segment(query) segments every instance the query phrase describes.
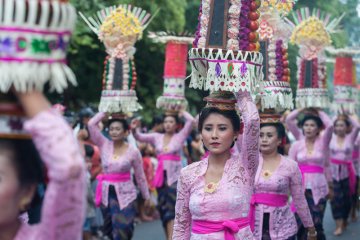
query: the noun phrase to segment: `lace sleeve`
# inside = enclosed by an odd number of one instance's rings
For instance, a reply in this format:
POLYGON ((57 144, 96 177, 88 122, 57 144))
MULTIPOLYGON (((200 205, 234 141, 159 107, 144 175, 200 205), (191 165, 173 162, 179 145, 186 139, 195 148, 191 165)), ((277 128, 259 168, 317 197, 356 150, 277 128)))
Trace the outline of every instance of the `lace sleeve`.
POLYGON ((294 161, 291 170, 290 189, 291 195, 293 199, 293 202, 297 210, 297 212, 301 220, 305 227, 310 227, 314 226, 312 218, 307 202, 305 198, 304 191, 302 185, 302 176, 300 170, 298 166, 294 161))
POLYGON ((161 134, 155 133, 141 133, 137 128, 136 130, 133 135, 134 135, 134 138, 139 141, 142 142, 151 143, 149 144, 155 145, 155 142, 157 138, 161 134))
POLYGON ((193 128, 194 121, 195 121, 193 117, 188 112, 184 111, 183 114, 183 115, 186 120, 186 122, 183 128, 179 131, 178 135, 181 140, 181 142, 185 141, 186 139, 190 134, 193 128))
POLYGON ((98 112, 93 118, 92 117, 88 123, 88 127, 91 141, 95 144, 100 147, 107 141, 106 137, 102 134, 100 129, 98 125, 101 120, 105 117, 105 113, 101 112, 98 112))
POLYGON ((237 95, 238 105, 242 114, 243 119, 244 123, 244 131, 242 136, 241 157, 244 165, 247 169, 250 175, 249 178, 254 178, 256 173, 259 162, 259 143, 260 121, 259 114, 256 106, 253 102, 249 93, 241 91, 237 95))
POLYGON ((84 161, 81 156, 78 144, 71 130, 66 122, 55 112, 48 111, 39 114, 25 124, 26 130, 31 133, 34 142, 48 170, 49 182, 43 203, 41 221, 37 228, 40 239, 55 239, 57 240, 80 239, 85 212, 86 201, 85 200, 86 185, 85 178, 85 170, 84 161))
POLYGON ((297 126, 297 122, 296 118, 297 118, 299 114, 299 110, 294 110, 287 116, 286 120, 286 124, 290 132, 292 133, 296 140, 299 140, 301 137, 302 133, 297 126))
POLYGON ((349 117, 350 121, 351 121, 352 129, 351 134, 350 132, 351 143, 355 143, 356 140, 359 133, 360 127, 359 123, 354 119, 351 117, 349 117))
POLYGON ((136 149, 133 155, 133 159, 132 163, 134 170, 136 181, 137 184, 139 188, 144 199, 148 199, 150 198, 149 191, 145 175, 143 165, 143 161, 140 152, 136 149))
POLYGON ((175 220, 174 227, 173 236, 172 240, 189 240, 191 235, 191 214, 189 208, 190 190, 187 185, 185 180, 184 171, 182 171, 181 175, 178 181, 177 188, 177 195, 175 211, 175 220))

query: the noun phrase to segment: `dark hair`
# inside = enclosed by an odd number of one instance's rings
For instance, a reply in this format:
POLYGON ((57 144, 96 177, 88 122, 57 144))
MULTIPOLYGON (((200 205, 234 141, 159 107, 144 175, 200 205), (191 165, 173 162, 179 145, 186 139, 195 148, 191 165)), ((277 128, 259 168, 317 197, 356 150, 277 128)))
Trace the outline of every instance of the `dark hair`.
POLYGON ((155 116, 154 117, 152 121, 150 127, 151 125, 151 129, 152 128, 155 126, 163 123, 163 117, 161 116, 157 116, 159 115, 155 116))
POLYGON ((85 144, 84 149, 85 147, 85 153, 86 157, 92 158, 94 154, 94 150, 93 146, 89 145, 90 144, 85 144))
POLYGON ((176 124, 180 123, 180 120, 178 116, 176 115, 170 115, 164 114, 162 120, 163 123, 167 117, 171 117, 175 119, 176 124))
POLYGON ((339 118, 335 120, 334 124, 335 126, 337 122, 340 121, 344 121, 346 125, 346 127, 350 127, 351 125, 351 121, 350 123, 349 119, 345 118, 340 118, 339 120, 339 118))
POLYGON ((110 125, 115 122, 118 122, 122 124, 123 128, 125 131, 129 130, 129 126, 128 122, 124 119, 113 118, 113 119, 108 120, 108 121, 107 125, 109 129, 110 127, 110 125))
POLYGON ((304 125, 306 121, 311 120, 315 121, 316 124, 319 129, 321 129, 324 125, 320 117, 313 115, 305 115, 303 119, 299 122, 299 127, 302 128, 303 128, 304 125))
MULTIPOLYGON (((276 123, 261 123, 260 125, 260 129, 264 127, 266 127, 271 126, 276 128, 277 135, 279 140, 283 141, 283 139, 287 137, 286 135, 286 131, 284 125, 280 122, 276 123)), ((284 146, 282 145, 280 146, 278 146, 278 153, 283 155, 285 152, 284 146)))
POLYGON ((205 121, 211 114, 219 114, 230 120, 232 124, 233 128, 235 132, 239 132, 240 130, 240 118, 236 111, 234 110, 221 110, 217 108, 211 107, 207 108, 205 108, 200 112, 198 126, 198 131, 201 132, 205 121))
MULTIPOLYGON (((36 185, 44 181, 44 177, 43 164, 41 160, 40 156, 32 140, 11 139, 0 139, 0 149, 4 149, 10 152, 11 159, 10 160, 13 166, 18 177, 19 182, 21 187, 27 187, 32 185, 36 185)), ((36 190, 34 197, 31 202, 30 207, 38 205, 41 200, 40 194, 36 190)), ((4 153, 4 150, 0 151, 4 153)))

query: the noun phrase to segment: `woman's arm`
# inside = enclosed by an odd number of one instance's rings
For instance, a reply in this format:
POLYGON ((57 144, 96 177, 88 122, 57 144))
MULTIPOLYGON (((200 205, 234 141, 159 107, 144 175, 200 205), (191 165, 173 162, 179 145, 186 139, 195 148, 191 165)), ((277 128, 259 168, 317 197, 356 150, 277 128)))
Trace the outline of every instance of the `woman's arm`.
POLYGON ((134 169, 135 176, 137 185, 139 188, 141 192, 143 198, 146 200, 150 198, 149 190, 146 179, 143 166, 143 161, 140 153, 137 149, 136 151, 133 155, 133 158, 132 165, 134 169))
POLYGON ((244 128, 243 132, 242 139, 241 155, 243 163, 250 175, 250 177, 255 177, 255 176, 259 162, 259 143, 260 121, 259 114, 256 106, 253 102, 251 97, 249 93, 241 91, 237 93, 238 105, 242 114, 243 119, 244 123, 244 128))
POLYGON ((296 120, 300 112, 300 109, 297 109, 288 114, 288 115, 286 119, 286 123, 287 127, 291 133, 292 133, 296 140, 299 140, 301 138, 302 134, 302 133, 298 127, 297 124, 297 120, 296 120))
POLYGON ((99 147, 101 148, 103 144, 107 141, 108 141, 105 136, 101 133, 101 131, 99 127, 99 124, 106 114, 103 112, 99 112, 93 117, 89 120, 88 124, 88 128, 91 141, 99 147))
POLYGON ((351 123, 352 127, 352 131, 350 133, 351 143, 353 143, 354 144, 358 136, 360 128, 360 126, 357 120, 350 116, 349 119, 351 123))
POLYGON ((191 235, 191 215, 189 207, 190 191, 185 181, 185 177, 182 175, 186 173, 183 170, 178 181, 177 190, 177 196, 175 210, 175 220, 172 240, 189 240, 191 235))
POLYGON ((182 111, 183 117, 184 117, 186 121, 184 126, 177 134, 179 137, 179 142, 184 142, 186 139, 190 134, 193 128, 193 123, 194 125, 195 120, 188 112, 184 111, 183 113, 182 111))
POLYGON ((30 133, 42 159, 46 165, 50 181, 47 188, 42 209, 41 223, 37 226, 38 230, 37 235, 43 239, 80 239, 81 235, 86 203, 85 198, 86 189, 84 160, 81 156, 78 144, 71 130, 67 124, 59 114, 49 109, 49 103, 43 95, 39 93, 29 93, 27 94, 18 94, 18 98, 30 118, 25 124, 25 129, 30 133))

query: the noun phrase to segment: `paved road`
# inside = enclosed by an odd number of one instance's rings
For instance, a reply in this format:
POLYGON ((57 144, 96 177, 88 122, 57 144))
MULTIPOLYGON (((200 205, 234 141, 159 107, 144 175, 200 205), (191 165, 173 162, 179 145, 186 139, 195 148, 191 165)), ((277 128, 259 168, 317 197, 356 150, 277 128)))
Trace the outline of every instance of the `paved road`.
MULTIPOLYGON (((360 240, 360 220, 356 223, 351 223, 348 228, 348 229, 342 236, 338 237, 333 236, 332 232, 335 228, 335 223, 332 217, 330 209, 330 204, 328 204, 324 221, 325 230, 327 238, 327 240, 360 240)), ((145 223, 137 225, 135 229, 135 234, 133 240, 165 240, 164 233, 160 221, 156 221, 149 223, 145 223)))

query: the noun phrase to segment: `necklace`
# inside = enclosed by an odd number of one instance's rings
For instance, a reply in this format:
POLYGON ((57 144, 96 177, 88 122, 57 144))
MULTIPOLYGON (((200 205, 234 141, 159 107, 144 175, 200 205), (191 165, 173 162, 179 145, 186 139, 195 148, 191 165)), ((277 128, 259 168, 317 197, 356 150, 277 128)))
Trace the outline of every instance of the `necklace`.
POLYGON ((268 170, 263 170, 262 172, 262 176, 267 179, 268 177, 269 179, 272 175, 272 172, 268 170))
POLYGON ((210 193, 210 194, 216 191, 217 188, 219 183, 209 182, 211 183, 206 184, 204 190, 206 193, 210 193))

